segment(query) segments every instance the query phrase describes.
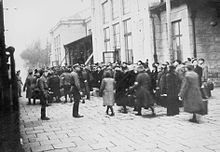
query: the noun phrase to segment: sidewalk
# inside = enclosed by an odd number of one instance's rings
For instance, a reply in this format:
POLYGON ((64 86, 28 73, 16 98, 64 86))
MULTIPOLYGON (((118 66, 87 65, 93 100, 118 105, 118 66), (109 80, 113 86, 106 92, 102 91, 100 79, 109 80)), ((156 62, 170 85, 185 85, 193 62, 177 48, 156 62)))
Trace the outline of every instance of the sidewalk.
POLYGON ((72 118, 72 103, 63 104, 57 103, 47 108, 47 114, 51 119, 48 121, 44 121, 40 120, 40 105, 27 105, 27 100, 24 98, 20 98, 20 126, 23 142, 23 147, 26 152, 38 152, 43 151, 52 152, 209 152, 220 151, 220 88, 217 88, 212 92, 213 96, 209 101, 209 114, 203 117, 200 124, 189 123, 188 120, 191 116, 190 114, 181 111, 180 115, 172 117, 166 117, 166 109, 161 107, 156 107, 157 116, 153 118, 150 117, 151 112, 147 110, 143 110, 143 117, 135 116, 132 108, 129 108, 128 114, 122 114, 117 111, 121 108, 116 106, 114 107, 115 113, 114 117, 107 116, 105 113, 106 107, 102 107, 102 98, 93 97, 84 104, 80 104, 80 114, 85 116, 82 118, 72 118))
POLYGON ((17 111, 13 111, 11 110, 6 113, 2 111, 0 111, 0 152, 22 152, 22 148, 20 142, 19 124, 19 112, 17 111))

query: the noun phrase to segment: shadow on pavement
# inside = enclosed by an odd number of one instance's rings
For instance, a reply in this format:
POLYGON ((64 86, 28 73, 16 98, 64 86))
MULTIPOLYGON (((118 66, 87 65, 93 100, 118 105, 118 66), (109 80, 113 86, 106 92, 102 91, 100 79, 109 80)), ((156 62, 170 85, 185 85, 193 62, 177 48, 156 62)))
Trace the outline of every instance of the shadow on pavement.
POLYGON ((24 152, 20 143, 20 138, 19 121, 19 113, 17 110, 16 112, 12 111, 6 113, 0 111, 0 151, 3 152, 24 152))

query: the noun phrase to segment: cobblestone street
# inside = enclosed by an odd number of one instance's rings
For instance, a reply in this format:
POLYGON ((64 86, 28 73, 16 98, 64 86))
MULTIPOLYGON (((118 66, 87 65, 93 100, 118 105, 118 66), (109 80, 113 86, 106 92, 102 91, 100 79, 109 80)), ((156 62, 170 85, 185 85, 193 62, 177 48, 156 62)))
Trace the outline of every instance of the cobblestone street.
POLYGON ((213 92, 213 96, 209 101, 209 114, 201 118, 201 124, 195 124, 188 121, 191 116, 190 114, 186 113, 181 109, 180 115, 172 117, 166 116, 166 109, 161 107, 155 107, 157 115, 156 117, 150 117, 151 111, 143 109, 143 116, 134 116, 133 108, 129 108, 128 114, 119 113, 120 107, 114 106, 115 116, 111 117, 105 114, 106 107, 102 107, 102 98, 93 97, 84 104, 80 104, 80 114, 85 116, 82 118, 72 118, 72 103, 63 104, 55 103, 47 108, 47 115, 51 119, 48 121, 44 121, 40 120, 40 105, 27 105, 27 99, 23 98, 20 98, 20 128, 23 141, 23 146, 26 152, 52 151, 57 152, 141 152, 215 152, 220 151, 220 88, 216 88, 213 92))

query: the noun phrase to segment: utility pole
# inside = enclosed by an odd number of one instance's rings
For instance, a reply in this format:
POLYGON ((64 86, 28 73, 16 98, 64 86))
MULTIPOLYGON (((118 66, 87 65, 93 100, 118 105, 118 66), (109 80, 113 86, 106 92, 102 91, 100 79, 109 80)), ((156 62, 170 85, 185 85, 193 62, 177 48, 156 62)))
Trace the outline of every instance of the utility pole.
POLYGON ((173 45, 172 42, 172 30, 171 15, 171 2, 170 0, 166 0, 166 10, 167 24, 167 28, 168 34, 167 32, 168 40, 168 45, 169 57, 171 63, 174 59, 173 45))

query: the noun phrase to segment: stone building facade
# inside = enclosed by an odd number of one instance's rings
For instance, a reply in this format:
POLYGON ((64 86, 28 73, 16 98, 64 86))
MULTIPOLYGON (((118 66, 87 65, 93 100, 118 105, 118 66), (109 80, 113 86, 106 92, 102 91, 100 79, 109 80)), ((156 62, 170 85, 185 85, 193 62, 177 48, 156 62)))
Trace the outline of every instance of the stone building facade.
MULTIPOLYGON (((220 13, 220 3, 216 0, 206 0, 202 1, 196 0, 171 0, 171 11, 172 33, 172 48, 174 59, 179 59, 185 62, 187 58, 204 58, 209 68, 209 74, 210 78, 219 79, 220 77, 220 13)), ((150 9, 152 16, 153 21, 151 26, 155 31, 155 43, 154 47, 159 62, 169 61, 168 50, 168 43, 166 11, 166 5, 164 1, 158 5, 152 6, 150 9)))
POLYGON ((118 61, 132 63, 136 62, 139 60, 145 61, 147 58, 151 62, 153 62, 152 42, 151 40, 152 34, 150 25, 151 23, 149 11, 149 5, 155 2, 159 2, 159 0, 92 0, 92 18, 93 24, 92 28, 93 32, 93 52, 94 62, 113 62, 118 61))

